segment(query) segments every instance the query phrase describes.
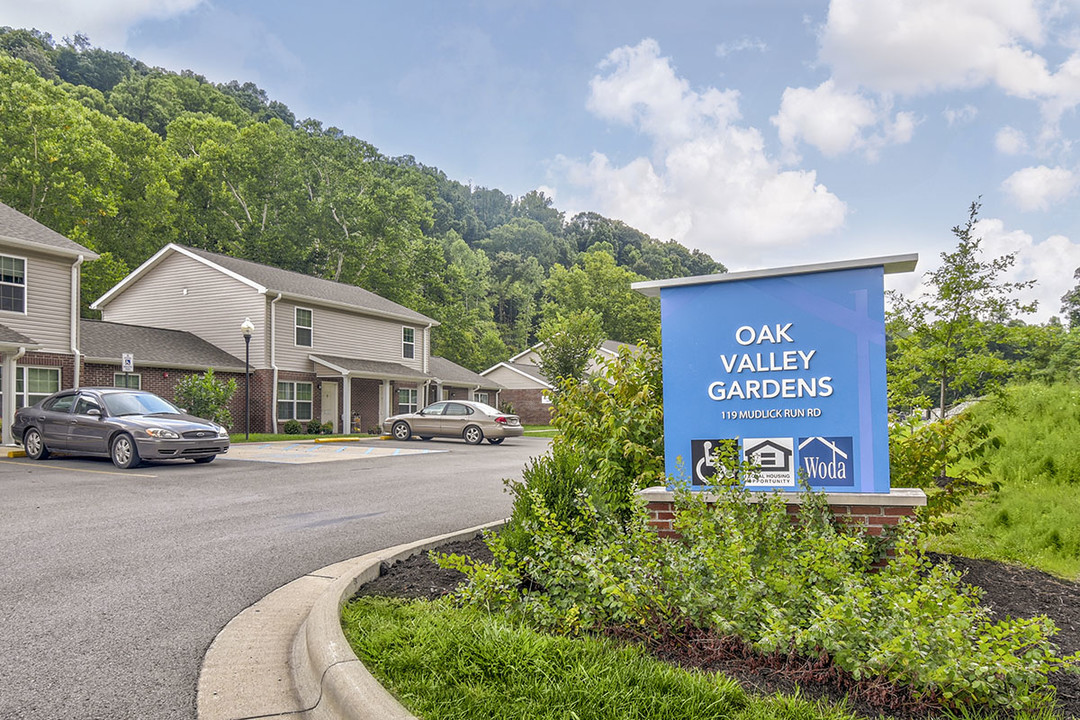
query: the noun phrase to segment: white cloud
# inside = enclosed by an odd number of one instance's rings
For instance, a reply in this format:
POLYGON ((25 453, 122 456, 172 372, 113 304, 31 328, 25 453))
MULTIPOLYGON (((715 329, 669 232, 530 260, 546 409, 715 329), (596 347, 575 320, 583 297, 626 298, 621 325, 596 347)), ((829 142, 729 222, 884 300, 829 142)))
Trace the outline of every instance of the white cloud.
POLYGON ((1049 37, 1065 48, 1050 26, 1064 11, 1060 5, 1039 0, 832 0, 822 33, 819 60, 830 66, 837 82, 849 87, 861 87, 878 92, 911 95, 994 85, 1009 96, 1040 101, 1048 136, 1057 138, 1057 123, 1064 112, 1080 104, 1080 54, 1074 51, 1055 71, 1039 52, 1049 37))
POLYGON ((757 262, 763 247, 788 246, 807 238, 829 233, 843 224, 847 209, 844 203, 817 181, 814 171, 785 170, 765 153, 761 133, 755 128, 735 125, 739 117, 738 94, 713 88, 695 91, 684 78, 679 78, 655 41, 647 39, 635 46, 615 49, 600 66, 602 72, 592 80, 588 108, 599 117, 633 127, 652 141, 652 157, 639 157, 620 166, 598 151, 587 161, 559 157, 556 169, 567 183, 578 191, 578 197, 560 187, 560 196, 568 206, 588 207, 620 219, 664 240, 671 238, 706 251, 732 266, 757 262))
POLYGON ((1051 206, 1068 198, 1077 189, 1078 179, 1076 174, 1067 169, 1059 167, 1050 168, 1045 166, 1024 168, 1010 175, 1002 184, 1002 188, 1023 211, 1046 210, 1051 206))
POLYGON ((124 46, 129 28, 142 21, 164 19, 187 13, 202 4, 207 0, 67 0, 0 0, 0 14, 4 24, 14 27, 33 27, 52 33, 54 37, 73 36, 80 32, 88 36, 93 44, 102 47, 116 48, 124 46))
POLYGON ((1003 220, 995 219, 978 220, 973 229, 974 236, 983 238, 981 246, 987 259, 1015 252, 1015 264, 1001 277, 1003 281, 1021 282, 1033 279, 1037 281, 1034 287, 1020 294, 1020 298, 1025 302, 1038 301, 1036 313, 1023 319, 1028 322, 1046 322, 1051 316, 1060 315, 1060 297, 1075 286, 1074 272, 1080 265, 1080 244, 1071 241, 1063 235, 1054 235, 1037 244, 1030 234, 1020 230, 1006 231, 1003 220))
POLYGON ((716 48, 716 56, 723 57, 739 52, 751 50, 759 52, 766 52, 769 46, 759 38, 755 37, 744 36, 736 41, 721 43, 716 48))
POLYGON ((956 109, 949 107, 942 113, 949 127, 953 127, 959 125, 966 125, 975 119, 978 114, 978 108, 968 104, 960 108, 956 109))
POLYGON ((786 88, 783 94, 779 113, 770 120, 778 129, 780 139, 789 153, 794 153, 794 148, 800 140, 815 147, 827 156, 833 157, 856 150, 862 151, 871 159, 875 159, 881 148, 887 145, 907 142, 911 139, 916 122, 914 115, 906 112, 898 113, 893 119, 889 118, 890 107, 887 102, 876 102, 856 92, 841 91, 831 78, 815 89, 803 88, 786 88), (867 132, 878 126, 879 132, 867 132))
POLYGON ((999 130, 995 137, 995 146, 999 153, 1007 155, 1017 155, 1026 152, 1028 148, 1028 143, 1025 134, 1021 131, 1010 126, 1005 126, 999 130))

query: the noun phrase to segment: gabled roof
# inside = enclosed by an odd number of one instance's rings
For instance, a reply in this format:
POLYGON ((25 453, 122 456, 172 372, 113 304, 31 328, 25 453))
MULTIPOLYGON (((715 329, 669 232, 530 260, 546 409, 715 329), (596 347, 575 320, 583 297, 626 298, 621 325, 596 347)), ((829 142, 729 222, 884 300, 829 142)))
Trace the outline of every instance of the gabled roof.
POLYGON ((553 387, 544 374, 540 372, 539 368, 535 365, 519 363, 501 362, 483 371, 481 375, 485 377, 499 368, 503 368, 527 378, 539 384, 546 389, 553 389, 553 387))
POLYGON ((86 260, 98 259, 98 255, 89 249, 73 241, 5 204, 0 203, 0 240, 16 245, 36 249, 40 251, 74 258, 82 254, 86 260))
POLYGON ((218 371, 244 371, 244 362, 217 347, 188 332, 93 320, 81 319, 80 324, 80 338, 81 350, 87 362, 120 364, 122 353, 133 353, 136 369, 141 365, 148 366, 203 370, 213 368, 218 371))
POLYGON ((143 264, 91 305, 92 309, 99 309, 133 284, 136 280, 171 254, 179 253, 248 285, 259 293, 275 295, 279 293, 288 298, 356 311, 414 324, 438 326, 438 322, 424 315, 357 286, 332 281, 207 251, 170 243, 143 264))
POLYGON ((0 344, 11 346, 24 346, 36 348, 40 346, 34 340, 4 325, 0 324, 0 344))
POLYGON ((429 370, 431 375, 439 380, 444 384, 454 385, 477 386, 498 390, 504 387, 498 383, 442 357, 432 356, 429 362, 429 370))

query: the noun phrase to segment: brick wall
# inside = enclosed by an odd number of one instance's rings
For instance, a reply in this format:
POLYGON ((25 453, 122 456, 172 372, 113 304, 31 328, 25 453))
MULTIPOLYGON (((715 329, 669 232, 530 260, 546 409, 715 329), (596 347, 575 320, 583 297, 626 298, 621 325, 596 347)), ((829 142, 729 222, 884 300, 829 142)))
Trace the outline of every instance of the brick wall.
POLYGON ((507 404, 513 405, 513 413, 519 416, 523 424, 529 424, 546 425, 550 424, 552 404, 541 403, 542 391, 538 389, 504 389, 499 392, 499 407, 505 411, 507 404))
POLYGON ((360 432, 367 433, 373 430, 377 433, 382 431, 377 429, 379 422, 379 394, 381 382, 377 380, 363 379, 352 379, 351 411, 355 420, 358 413, 361 424, 360 432))
POLYGON ((60 389, 71 388, 74 384, 74 355, 34 352, 28 352, 16 362, 17 366, 46 367, 60 367, 60 389))
MULTIPOLYGON (((834 517, 843 522, 863 528, 868 535, 881 536, 886 528, 898 525, 903 517, 914 517, 917 508, 925 504, 927 496, 920 490, 898 488, 887 494, 875 495, 867 494, 854 498, 854 493, 835 493, 827 494, 834 517)), ((637 493, 645 500, 650 516, 650 524, 657 529, 659 536, 663 538, 674 538, 680 536, 674 529, 675 510, 671 492, 663 488, 651 488, 637 493)), ((795 517, 798 513, 801 500, 798 494, 792 492, 792 500, 786 504, 788 514, 795 517)))

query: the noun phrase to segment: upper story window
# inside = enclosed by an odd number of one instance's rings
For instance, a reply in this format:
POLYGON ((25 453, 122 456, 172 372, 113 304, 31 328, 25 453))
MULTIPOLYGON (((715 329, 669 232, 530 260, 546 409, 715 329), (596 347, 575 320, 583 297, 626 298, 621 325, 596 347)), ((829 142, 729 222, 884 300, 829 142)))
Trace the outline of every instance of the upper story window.
POLYGON ((21 313, 26 313, 26 261, 21 258, 0 255, 0 310, 21 313))
POLYGON ((312 310, 298 307, 295 310, 295 345, 300 346, 309 347, 313 347, 313 321, 312 310))
POLYGON ((411 359, 415 357, 415 332, 413 328, 407 327, 402 327, 402 357, 406 359, 411 359))

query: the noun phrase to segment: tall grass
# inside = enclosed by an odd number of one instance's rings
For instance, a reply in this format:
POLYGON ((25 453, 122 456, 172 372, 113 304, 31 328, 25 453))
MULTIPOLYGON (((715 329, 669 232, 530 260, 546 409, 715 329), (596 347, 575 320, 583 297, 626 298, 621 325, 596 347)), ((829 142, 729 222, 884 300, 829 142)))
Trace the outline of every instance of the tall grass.
POLYGON ((992 478, 999 484, 999 489, 967 501, 951 515, 952 529, 933 538, 930 549, 973 557, 1017 563, 1035 567, 1069 579, 1080 579, 1080 383, 1027 383, 1008 387, 1000 398, 986 400, 972 409, 978 419, 989 423, 1004 443, 989 457, 992 478))

